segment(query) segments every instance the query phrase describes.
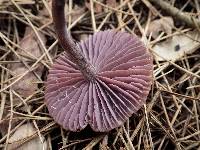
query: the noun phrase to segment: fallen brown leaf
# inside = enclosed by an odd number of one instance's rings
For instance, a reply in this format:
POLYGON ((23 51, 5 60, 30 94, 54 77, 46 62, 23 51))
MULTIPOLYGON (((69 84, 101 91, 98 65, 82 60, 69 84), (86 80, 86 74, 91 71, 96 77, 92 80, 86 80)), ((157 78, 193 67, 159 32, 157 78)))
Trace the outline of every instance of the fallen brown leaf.
MULTIPOLYGON (((39 58, 42 54, 42 48, 40 43, 38 39, 33 31, 30 27, 27 27, 25 33, 23 40, 22 38, 19 44, 22 49, 18 49, 17 52, 24 57, 20 58, 24 61, 30 61, 30 57, 35 58, 39 58)), ((41 39, 44 44, 46 43, 46 39, 44 35, 40 33, 39 34, 39 35, 41 39)), ((14 59, 18 59, 15 55, 14 59)))
POLYGON ((169 35, 170 34, 172 33, 172 28, 174 27, 174 23, 172 18, 170 17, 163 17, 163 18, 152 21, 149 25, 148 32, 147 30, 147 35, 153 34, 152 35, 152 37, 155 39, 159 36, 160 32, 164 32, 169 35))
MULTIPOLYGON (((36 60, 42 55, 41 46, 37 38, 33 32, 31 28, 27 27, 29 28, 26 28, 26 32, 24 37, 20 42, 19 44, 22 49, 18 49, 17 52, 17 53, 21 55, 21 61, 25 62, 26 63, 30 66, 35 62, 31 61, 36 59, 36 60)), ((38 64, 36 68, 34 70, 35 74, 31 71, 26 74, 23 78, 14 84, 11 88, 16 92, 22 97, 25 98, 30 95, 34 93, 37 89, 38 87, 37 82, 39 81, 36 75, 37 73, 38 77, 41 77, 43 69, 43 66, 39 64, 38 64)), ((29 70, 23 63, 15 63, 10 65, 12 66, 10 67, 14 77, 22 75, 25 72, 29 70)), ((45 44, 46 40, 46 39, 44 35, 40 33, 40 37, 45 44)), ((14 56, 14 60, 18 60, 20 59, 16 56, 14 56)))
POLYGON ((200 48, 200 36, 199 32, 195 31, 189 31, 189 32, 178 35, 175 35, 171 38, 156 44, 153 48, 153 51, 157 54, 155 58, 159 61, 166 61, 164 60, 174 61, 178 60, 184 56, 186 54, 191 54, 199 48, 200 48))
MULTIPOLYGON (((10 69, 13 77, 18 77, 28 71, 29 71, 29 68, 22 63, 23 62, 30 66, 35 62, 32 60, 36 60, 42 55, 41 46, 37 38, 34 33, 30 27, 27 27, 26 30, 24 37, 20 42, 19 45, 22 49, 17 49, 16 52, 20 57, 19 59, 19 57, 15 55, 13 56, 13 60, 22 61, 19 63, 13 63, 10 65, 10 69)), ((34 69, 34 70, 29 72, 21 79, 17 82, 11 86, 11 89, 15 91, 17 93, 23 98, 25 98, 31 95, 36 91, 38 90, 38 86, 37 82, 40 81, 36 76, 36 73, 39 78, 42 76, 43 69, 44 69, 42 65, 38 64, 34 69)), ((8 129, 8 127, 9 121, 6 120, 0 124, 0 134, 5 135, 8 129)), ((21 102, 17 96, 13 94, 13 105, 17 105, 21 102)), ((44 35, 40 33, 39 34, 39 35, 43 43, 46 43, 46 39, 44 35)), ((2 118, 6 118, 9 115, 10 111, 4 111, 4 117, 2 118)), ((13 128, 16 124, 18 120, 17 119, 12 121, 12 126, 13 128)), ((24 110, 23 106, 21 109, 24 110)))
MULTIPOLYGON (((75 5, 74 6, 73 10, 71 14, 72 18, 72 22, 76 21, 78 18, 86 12, 86 7, 84 6, 80 7, 82 6, 75 5)), ((65 10, 68 11, 68 10, 69 9, 65 10)), ((68 20, 67 17, 66 20, 68 20)))
MULTIPOLYGON (((100 4, 94 3, 94 12, 97 13, 101 13, 103 10, 103 8, 100 4)), ((90 0, 86 0, 85 3, 86 8, 91 11, 91 7, 90 0)), ((99 1, 102 2, 102 0, 99 1)))
POLYGON ((108 6, 114 8, 117 6, 117 1, 115 0, 106 0, 107 7, 108 6))
POLYGON ((36 131, 36 130, 33 125, 34 124, 28 123, 27 123, 18 128, 15 132, 10 138, 8 142, 9 142, 7 149, 8 150, 47 150, 48 148, 47 142, 43 136, 40 139, 37 135, 35 138, 31 138, 31 139, 27 141, 28 138, 32 136, 33 136, 36 131))
MULTIPOLYGON (((38 88, 38 86, 37 82, 39 81, 37 77, 32 73, 34 72, 28 72, 24 77, 15 84, 12 87, 13 90, 19 94, 24 98, 25 98, 29 96, 35 92, 38 88)), ((20 75, 22 74, 28 70, 27 68, 22 65, 21 66, 19 65, 14 65, 14 67, 12 69, 15 77, 16 76, 20 75)), ((40 76, 41 76, 43 68, 39 68, 35 70, 35 73, 37 73, 39 77, 40 76)))

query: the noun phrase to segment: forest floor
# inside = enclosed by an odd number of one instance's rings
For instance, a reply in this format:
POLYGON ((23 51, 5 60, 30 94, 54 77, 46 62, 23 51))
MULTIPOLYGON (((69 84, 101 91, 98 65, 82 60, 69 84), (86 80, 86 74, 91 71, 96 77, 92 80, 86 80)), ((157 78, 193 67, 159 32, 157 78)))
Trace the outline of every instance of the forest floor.
POLYGON ((80 132, 69 132, 60 127, 50 116, 44 101, 44 95, 45 83, 48 71, 55 59, 63 50, 58 44, 51 16, 51 0, 0 0, 0 113, 0 149, 37 149, 51 149, 55 150, 70 149, 101 149, 105 150, 109 149, 120 150, 130 149, 145 150, 155 149, 162 150, 169 150, 178 149, 191 150, 200 149, 200 71, 200 0, 85 0, 66 0, 66 17, 68 29, 74 39, 78 41, 86 39, 89 35, 101 30, 114 29, 121 31, 126 31, 132 34, 136 34, 146 45, 153 56, 154 60, 153 84, 145 105, 135 114, 126 121, 124 125, 107 133, 97 133, 93 131, 88 127, 80 132))

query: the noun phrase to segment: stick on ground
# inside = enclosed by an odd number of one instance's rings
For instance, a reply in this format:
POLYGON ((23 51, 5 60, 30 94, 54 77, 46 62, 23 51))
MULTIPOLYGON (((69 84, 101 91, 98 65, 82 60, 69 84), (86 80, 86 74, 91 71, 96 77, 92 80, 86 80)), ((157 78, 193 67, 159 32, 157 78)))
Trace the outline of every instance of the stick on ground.
POLYGON ((179 20, 180 21, 184 22, 187 26, 195 28, 200 29, 200 20, 197 20, 197 19, 182 12, 178 9, 177 8, 172 6, 166 2, 162 0, 148 0, 158 6, 167 13, 173 17, 179 20))

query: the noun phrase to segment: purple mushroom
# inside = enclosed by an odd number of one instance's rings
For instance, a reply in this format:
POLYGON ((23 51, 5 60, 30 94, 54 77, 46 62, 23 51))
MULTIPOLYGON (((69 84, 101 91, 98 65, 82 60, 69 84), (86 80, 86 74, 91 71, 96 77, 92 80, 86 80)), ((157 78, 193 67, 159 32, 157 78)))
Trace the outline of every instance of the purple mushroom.
POLYGON ((79 131, 83 129, 88 125, 95 131, 100 132, 107 132, 123 124, 132 114, 137 112, 145 102, 151 87, 153 66, 152 57, 138 37, 125 32, 119 32, 112 30, 101 31, 92 35, 86 40, 79 43, 75 44, 72 39, 68 34, 66 28, 64 16, 64 0, 53 0, 52 7, 56 32, 61 45, 65 51, 58 57, 49 72, 47 80, 45 95, 45 101, 50 114, 58 124, 59 124, 64 128, 71 131, 79 131))

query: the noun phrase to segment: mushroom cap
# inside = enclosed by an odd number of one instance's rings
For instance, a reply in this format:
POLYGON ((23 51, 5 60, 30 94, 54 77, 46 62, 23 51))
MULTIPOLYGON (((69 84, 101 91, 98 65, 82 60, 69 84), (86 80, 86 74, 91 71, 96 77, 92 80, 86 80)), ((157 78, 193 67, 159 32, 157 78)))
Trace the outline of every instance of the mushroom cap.
POLYGON ((54 120, 64 128, 71 131, 79 131, 83 129, 88 125, 96 132, 106 132, 123 124, 132 114, 137 112, 145 102, 151 87, 153 66, 153 62, 151 54, 149 53, 144 45, 137 36, 124 32, 117 32, 112 30, 98 32, 90 36, 86 41, 81 41, 78 45, 86 59, 94 66, 96 72, 94 81, 87 81, 78 69, 77 65, 71 61, 65 51, 58 57, 49 72, 46 85, 45 100, 50 114, 54 119, 54 120))

